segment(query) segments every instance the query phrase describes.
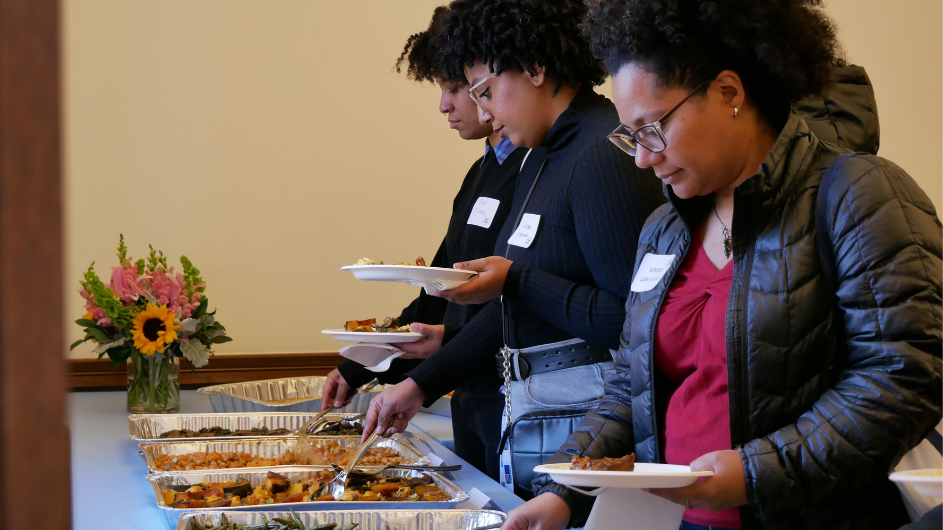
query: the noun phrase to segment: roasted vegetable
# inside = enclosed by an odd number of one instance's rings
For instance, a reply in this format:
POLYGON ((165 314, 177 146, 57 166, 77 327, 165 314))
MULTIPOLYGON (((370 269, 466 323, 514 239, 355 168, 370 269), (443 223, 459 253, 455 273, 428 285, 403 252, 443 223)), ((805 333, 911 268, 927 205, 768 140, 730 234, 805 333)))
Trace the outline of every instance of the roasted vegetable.
POLYGON ((237 479, 237 484, 233 486, 227 486, 223 487, 224 494, 229 495, 244 497, 250 494, 252 490, 252 488, 248 480, 243 478, 237 479))
POLYGON ((289 487, 289 480, 285 477, 279 474, 269 471, 267 475, 265 486, 265 490, 272 494, 279 493, 288 489, 289 487))

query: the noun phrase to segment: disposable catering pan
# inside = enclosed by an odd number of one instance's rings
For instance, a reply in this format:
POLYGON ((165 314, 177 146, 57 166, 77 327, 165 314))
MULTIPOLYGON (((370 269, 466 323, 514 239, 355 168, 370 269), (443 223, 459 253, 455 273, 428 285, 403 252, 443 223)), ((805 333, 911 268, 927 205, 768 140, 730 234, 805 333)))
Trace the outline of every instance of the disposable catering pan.
MULTIPOLYGON (((272 504, 219 508, 192 508, 184 509, 167 507, 161 491, 175 485, 198 484, 204 482, 225 482, 230 480, 247 479, 252 486, 264 484, 269 471, 274 471, 294 482, 315 477, 318 473, 326 468, 322 466, 285 466, 276 468, 257 468, 237 470, 194 471, 150 474, 147 478, 153 489, 158 505, 164 512, 172 528, 176 525, 180 517, 187 513, 200 513, 226 511, 250 512, 269 511, 276 507, 286 510, 290 508, 297 512, 354 509, 365 510, 405 510, 414 511, 422 509, 448 509, 468 499, 468 494, 456 484, 436 473, 431 472, 427 473, 440 490, 449 494, 450 499, 442 501, 414 501, 410 502, 382 501, 313 501, 276 505, 272 504)), ((424 472, 399 469, 383 469, 379 474, 384 477, 420 477, 424 472)), ((380 468, 362 468, 367 472, 375 473, 380 468)))
MULTIPOLYGON (((134 414, 129 416, 129 424, 130 438, 137 441, 204 441, 244 439, 256 437, 270 438, 272 436, 237 436, 182 438, 160 438, 161 434, 169 431, 186 429, 196 431, 205 428, 219 427, 233 431, 266 427, 273 430, 282 428, 296 431, 309 419, 313 417, 315 413, 204 413, 200 414, 134 414)), ((333 422, 355 417, 353 413, 341 414, 330 413, 324 416, 325 420, 333 422)), ((357 419, 353 423, 359 423, 363 421, 357 419)))
MULTIPOLYGON (((289 452, 294 451, 297 437, 267 437, 250 439, 228 439, 224 441, 167 441, 140 443, 142 456, 147 464, 148 473, 164 472, 156 468, 156 460, 162 455, 169 455, 173 456, 201 452, 205 453, 240 452, 273 460, 289 452)), ((372 447, 385 447, 394 449, 399 455, 407 459, 409 464, 428 464, 429 460, 421 451, 403 438, 379 439, 372 447)), ((361 437, 315 437, 308 439, 319 448, 331 443, 336 443, 343 447, 359 447, 361 437)), ((217 471, 226 471, 225 467, 217 471)))
MULTIPOLYGON (((213 411, 217 413, 230 412, 318 412, 321 408, 321 393, 327 377, 319 376, 309 376, 234 383, 210 386, 201 388, 196 391, 209 397, 213 411)), ((334 412, 351 413, 365 412, 369 405, 370 400, 382 390, 383 386, 379 386, 366 393, 360 392, 351 397, 351 403, 334 412)))
MULTIPOLYGON (((358 530, 441 530, 472 530, 480 527, 503 523, 506 518, 505 512, 486 510, 468 510, 453 509, 449 510, 377 510, 296 512, 306 528, 327 523, 335 523, 339 526, 358 523, 358 530)), ((224 513, 228 521, 245 525, 254 525, 263 523, 263 514, 270 523, 275 518, 286 518, 292 516, 291 512, 285 511, 246 512, 228 511, 196 513, 187 514, 180 518, 175 530, 194 530, 207 529, 220 525, 224 513)))

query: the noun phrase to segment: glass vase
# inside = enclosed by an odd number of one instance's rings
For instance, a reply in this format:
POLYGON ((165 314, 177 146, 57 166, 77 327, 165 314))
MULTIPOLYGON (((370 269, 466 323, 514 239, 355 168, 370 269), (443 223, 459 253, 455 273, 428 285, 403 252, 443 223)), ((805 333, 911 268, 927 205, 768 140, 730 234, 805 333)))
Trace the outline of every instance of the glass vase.
POLYGON ((132 413, 176 413, 180 410, 179 381, 179 362, 177 357, 168 352, 163 354, 154 354, 148 357, 142 354, 134 355, 127 360, 127 412, 132 413))

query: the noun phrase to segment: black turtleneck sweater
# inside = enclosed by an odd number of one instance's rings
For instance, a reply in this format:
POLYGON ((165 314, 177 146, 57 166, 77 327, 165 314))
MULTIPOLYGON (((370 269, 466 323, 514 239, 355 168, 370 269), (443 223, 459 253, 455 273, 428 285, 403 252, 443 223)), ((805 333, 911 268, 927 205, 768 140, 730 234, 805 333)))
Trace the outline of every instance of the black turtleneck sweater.
MULTIPOLYGON (((453 203, 453 209, 446 235, 429 266, 451 268, 454 263, 491 256, 499 234, 511 209, 511 204, 515 191, 515 183, 527 149, 517 148, 507 156, 503 163, 499 164, 494 150, 489 150, 471 166, 453 203), (496 198, 500 203, 488 228, 466 223, 479 197, 496 198)), ((431 296, 420 290, 420 295, 398 316, 401 323, 445 324, 445 344, 486 305, 463 305, 449 303, 443 299, 431 296)), ((404 374, 420 364, 421 359, 411 360, 395 359, 387 372, 375 373, 352 361, 346 361, 338 367, 347 384, 356 387, 364 384, 376 377, 381 383, 394 384, 404 380, 404 374)), ((485 373, 485 377, 496 379, 496 375, 485 373)))
MULTIPOLYGON (((581 89, 565 112, 561 114, 538 148, 534 148, 518 178, 510 213, 498 239, 493 253, 513 261, 502 292, 509 307, 509 347, 522 348, 577 338, 609 349, 617 349, 625 315, 624 305, 629 291, 639 233, 648 215, 665 200, 660 183, 651 170, 639 170, 632 158, 611 144, 606 137, 620 123, 612 102, 588 88, 581 89), (539 228, 529 248, 507 245, 525 198, 543 161, 547 162, 524 212, 540 216, 539 228)), ((466 326, 438 352, 408 373, 431 402, 480 373, 497 374, 494 357, 503 343, 501 307, 496 300, 486 304, 466 326)))

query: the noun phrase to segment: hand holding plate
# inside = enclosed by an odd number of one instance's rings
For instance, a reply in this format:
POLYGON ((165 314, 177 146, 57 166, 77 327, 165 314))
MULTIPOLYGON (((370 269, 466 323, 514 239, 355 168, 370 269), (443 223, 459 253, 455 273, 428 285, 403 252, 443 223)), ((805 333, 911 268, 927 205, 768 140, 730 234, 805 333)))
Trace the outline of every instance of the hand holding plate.
POLYGON ((399 349, 408 352, 401 357, 405 359, 427 359, 441 348, 444 334, 444 325, 429 325, 421 323, 412 323, 410 326, 411 331, 423 334, 425 337, 415 342, 398 344, 399 349))
POLYGON ((496 298, 502 294, 507 274, 512 262, 502 257, 496 256, 492 256, 481 259, 454 264, 454 269, 477 271, 478 275, 467 282, 455 288, 443 291, 437 291, 434 295, 462 305, 473 304, 481 304, 496 298))
POLYGON ((689 508, 702 508, 716 511, 747 504, 745 477, 742 461, 739 452, 734 450, 722 450, 705 454, 692 462, 690 466, 692 471, 713 471, 714 475, 703 479, 688 486, 677 488, 651 488, 648 492, 689 508))

